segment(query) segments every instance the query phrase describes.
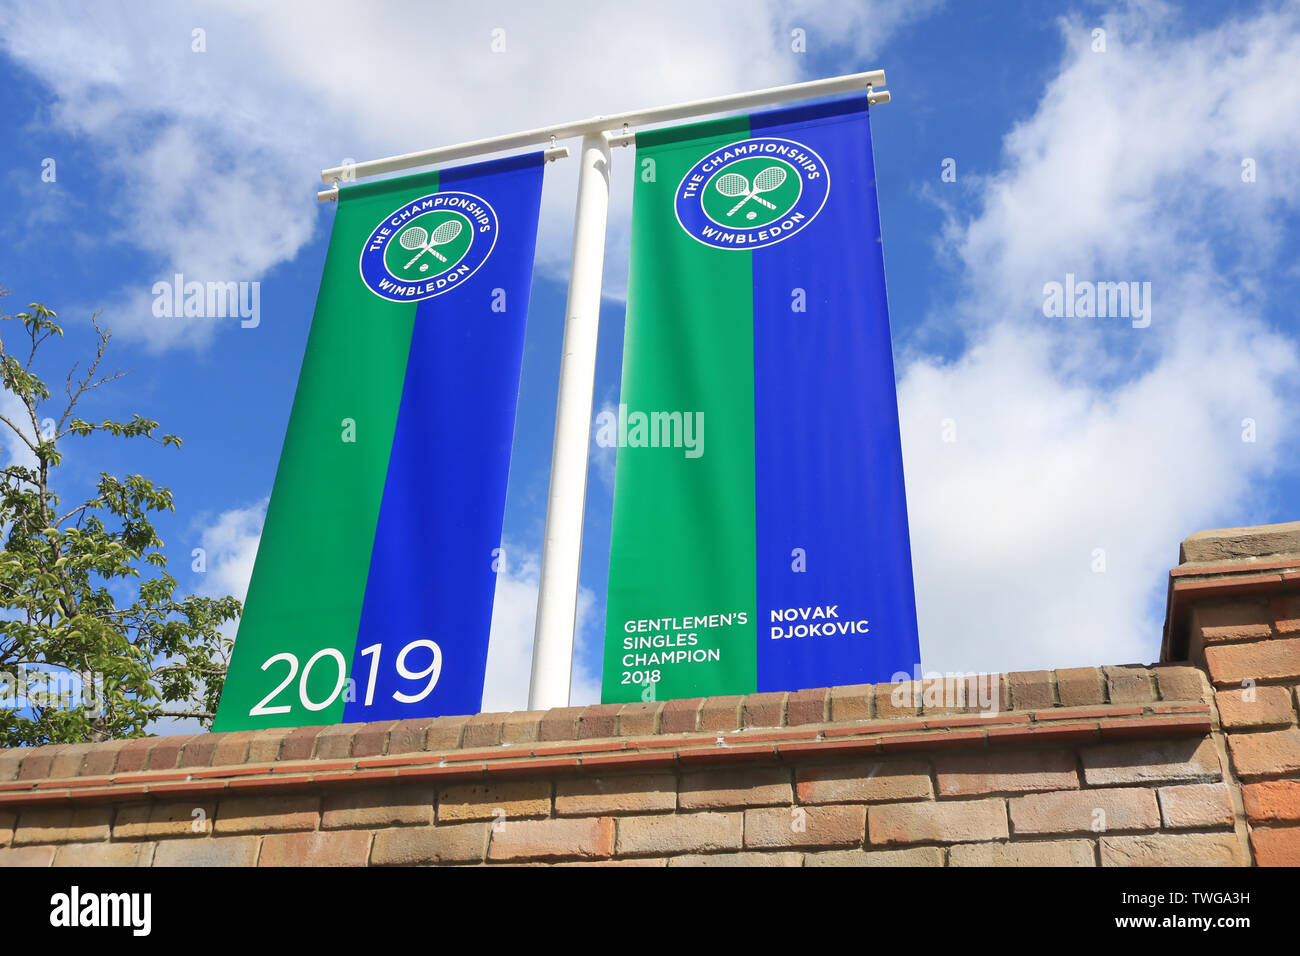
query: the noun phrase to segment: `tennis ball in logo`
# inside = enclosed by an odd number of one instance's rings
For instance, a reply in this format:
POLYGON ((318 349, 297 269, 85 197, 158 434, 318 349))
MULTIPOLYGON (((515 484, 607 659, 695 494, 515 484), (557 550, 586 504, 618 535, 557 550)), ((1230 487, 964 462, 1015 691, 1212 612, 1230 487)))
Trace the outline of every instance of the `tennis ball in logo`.
POLYGON ((802 178, 788 162, 772 157, 755 156, 736 161, 717 170, 709 180, 701 194, 701 200, 705 214, 718 225, 750 228, 762 226, 777 220, 789 212, 798 200, 802 190, 802 178))
POLYGON ((384 254, 385 268, 396 278, 407 281, 434 277, 451 269, 465 257, 473 241, 474 229, 469 220, 459 213, 446 210, 437 210, 408 220, 388 244, 384 254))

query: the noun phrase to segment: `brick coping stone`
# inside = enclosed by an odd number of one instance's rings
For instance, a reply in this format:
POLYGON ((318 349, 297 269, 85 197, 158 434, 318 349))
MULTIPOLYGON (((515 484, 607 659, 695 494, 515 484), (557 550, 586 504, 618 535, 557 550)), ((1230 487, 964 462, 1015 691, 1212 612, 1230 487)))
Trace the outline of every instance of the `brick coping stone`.
POLYGON ((1210 689, 1202 670, 1185 664, 1065 669, 759 694, 425 719, 133 739, 0 750, 0 806, 60 805, 239 791, 252 792, 357 783, 595 771, 661 769, 708 764, 798 760, 955 747, 981 748, 1205 734, 1211 731, 1210 689), (957 692, 974 681, 983 681, 983 700, 997 702, 994 707, 963 706, 957 692))

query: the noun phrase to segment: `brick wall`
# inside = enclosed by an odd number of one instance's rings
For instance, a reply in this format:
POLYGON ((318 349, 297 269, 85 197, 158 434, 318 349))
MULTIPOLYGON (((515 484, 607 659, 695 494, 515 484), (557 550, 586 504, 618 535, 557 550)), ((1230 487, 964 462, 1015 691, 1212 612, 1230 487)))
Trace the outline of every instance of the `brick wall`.
POLYGON ((1185 541, 1181 564, 1171 572, 1163 664, 1064 669, 905 685, 871 685, 771 694, 297 729, 145 739, 0 751, 0 864, 15 865, 674 865, 1295 865, 1300 831, 1300 736, 1296 715, 1300 662, 1300 525, 1295 524, 1293 556, 1270 550, 1279 526, 1237 533, 1246 543, 1185 541))
POLYGON ((1205 670, 1213 686, 1215 707, 1233 778, 1239 782, 1241 804, 1256 864, 1300 866, 1300 696, 1300 539, 1300 522, 1263 528, 1231 529, 1201 533, 1184 542, 1180 565, 1172 573, 1165 654, 1179 654, 1205 670))

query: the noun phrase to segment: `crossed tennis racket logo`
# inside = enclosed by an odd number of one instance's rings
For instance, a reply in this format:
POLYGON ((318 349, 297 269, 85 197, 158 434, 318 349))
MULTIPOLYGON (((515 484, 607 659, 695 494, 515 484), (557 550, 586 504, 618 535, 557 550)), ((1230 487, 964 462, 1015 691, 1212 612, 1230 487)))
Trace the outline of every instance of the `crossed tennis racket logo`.
MULTIPOLYGON (((718 179, 715 185, 716 191, 729 198, 743 196, 725 215, 730 218, 749 202, 753 200, 775 211, 777 207, 761 195, 779 188, 787 179, 787 170, 779 166, 769 166, 758 172, 752 183, 742 174, 733 172, 725 174, 718 179)), ((749 219, 755 218, 757 213, 751 211, 746 214, 749 219)))
MULTIPOLYGON (((419 226, 412 226, 400 234, 398 241, 401 247, 409 251, 419 250, 402 268, 408 269, 427 253, 446 264, 447 258, 433 247, 450 243, 459 236, 463 228, 463 223, 457 219, 450 219, 435 227, 431 233, 419 226)), ((430 268, 427 262, 421 264, 420 271, 425 272, 430 268)))

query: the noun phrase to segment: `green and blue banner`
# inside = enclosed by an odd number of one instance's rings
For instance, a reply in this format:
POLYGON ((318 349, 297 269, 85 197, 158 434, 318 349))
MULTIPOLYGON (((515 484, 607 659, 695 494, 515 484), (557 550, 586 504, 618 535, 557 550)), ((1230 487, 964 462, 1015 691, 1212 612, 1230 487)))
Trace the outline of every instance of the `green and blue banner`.
POLYGON ((868 110, 865 96, 639 134, 621 404, 601 443, 618 445, 609 578, 602 700, 612 702, 799 689, 881 681, 918 666, 919 654, 893 364, 868 110))
POLYGON ((543 178, 543 154, 533 154, 341 189, 314 318, 230 669, 215 724, 216 731, 475 713, 481 705, 543 178))

